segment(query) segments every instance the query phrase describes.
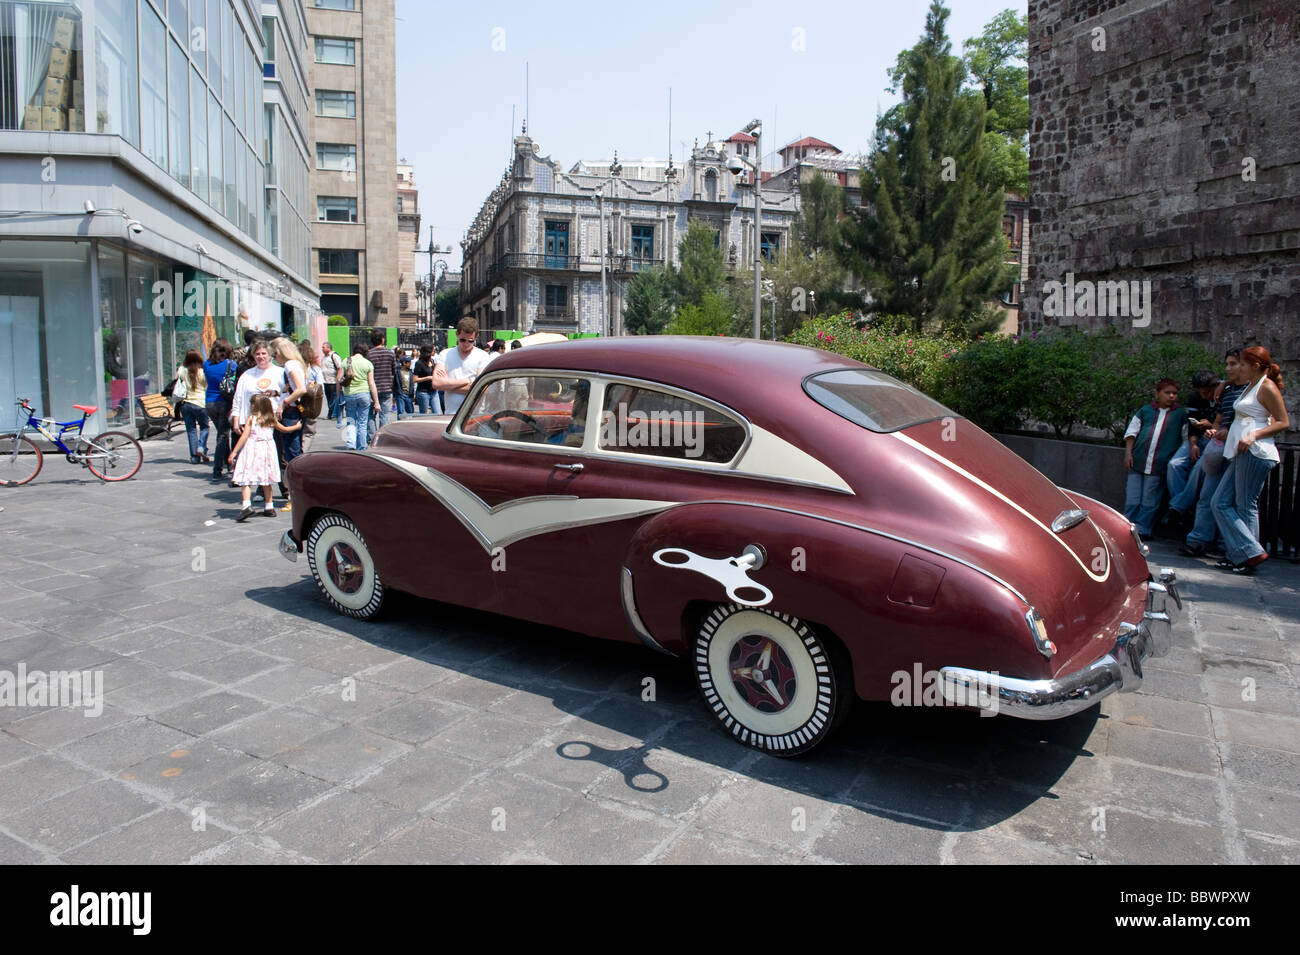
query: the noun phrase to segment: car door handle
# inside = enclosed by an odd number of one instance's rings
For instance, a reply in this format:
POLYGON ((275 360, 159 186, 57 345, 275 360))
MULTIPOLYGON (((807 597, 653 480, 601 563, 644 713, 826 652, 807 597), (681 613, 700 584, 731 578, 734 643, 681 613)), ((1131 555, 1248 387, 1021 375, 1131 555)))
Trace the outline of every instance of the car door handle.
POLYGON ((579 463, 572 464, 557 464, 553 465, 553 469, 560 469, 575 472, 581 472, 584 468, 583 464, 579 463))

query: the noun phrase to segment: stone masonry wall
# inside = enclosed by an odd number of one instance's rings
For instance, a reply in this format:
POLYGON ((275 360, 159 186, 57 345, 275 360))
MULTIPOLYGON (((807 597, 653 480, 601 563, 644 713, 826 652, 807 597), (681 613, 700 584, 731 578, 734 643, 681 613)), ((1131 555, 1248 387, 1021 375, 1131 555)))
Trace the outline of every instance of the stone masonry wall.
POLYGON ((1067 317, 1045 315, 1044 282, 1067 280, 1150 280, 1153 297, 1150 331, 1188 335, 1220 355, 1225 348, 1259 343, 1270 350, 1288 374, 1289 407, 1300 392, 1300 98, 1300 4, 1295 0, 1029 0, 1031 222, 1034 230, 1021 330, 1056 324, 1132 324, 1126 315, 1067 317))

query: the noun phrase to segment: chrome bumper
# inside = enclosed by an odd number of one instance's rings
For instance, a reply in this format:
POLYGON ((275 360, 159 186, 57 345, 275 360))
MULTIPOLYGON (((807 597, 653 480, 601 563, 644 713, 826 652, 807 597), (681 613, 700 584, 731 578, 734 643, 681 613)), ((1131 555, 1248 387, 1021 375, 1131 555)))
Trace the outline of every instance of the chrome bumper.
POLYGON ((298 558, 299 550, 298 544, 293 537, 291 531, 286 530, 283 534, 279 541, 278 548, 281 555, 292 562, 296 562, 298 558))
POLYGON ((1182 604, 1173 570, 1162 568, 1158 577, 1148 583, 1147 609, 1141 624, 1124 623, 1120 625, 1114 645, 1109 653, 1083 669, 1057 679, 1027 680, 959 667, 945 667, 940 670, 940 686, 945 700, 959 706, 978 698, 989 698, 989 708, 1014 717, 1037 720, 1059 719, 1087 709, 1115 691, 1133 692, 1143 684, 1142 662, 1150 656, 1162 656, 1171 646, 1172 628, 1182 617, 1182 604))

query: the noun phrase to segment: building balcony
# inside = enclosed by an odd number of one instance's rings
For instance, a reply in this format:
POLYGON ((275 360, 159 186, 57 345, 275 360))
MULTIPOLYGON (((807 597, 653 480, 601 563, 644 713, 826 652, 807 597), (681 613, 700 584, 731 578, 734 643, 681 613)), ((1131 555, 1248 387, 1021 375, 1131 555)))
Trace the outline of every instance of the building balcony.
POLYGON ((536 320, 551 325, 576 325, 577 320, 575 310, 570 306, 539 306, 536 320))
POLYGON ((634 273, 644 270, 664 266, 664 258, 651 256, 622 255, 607 258, 610 268, 617 273, 634 273))
POLYGON ((577 270, 579 263, 579 255, 559 255, 511 252, 503 254, 499 259, 488 266, 486 275, 489 279, 505 271, 515 269, 538 270, 577 270))

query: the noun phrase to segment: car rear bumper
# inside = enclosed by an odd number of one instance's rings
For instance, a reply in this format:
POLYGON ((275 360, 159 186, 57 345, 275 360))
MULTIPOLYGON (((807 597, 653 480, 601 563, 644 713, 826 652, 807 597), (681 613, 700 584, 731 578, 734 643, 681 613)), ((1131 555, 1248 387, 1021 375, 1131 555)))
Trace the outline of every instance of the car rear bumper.
POLYGON ((1175 574, 1163 568, 1159 576, 1148 583, 1147 608, 1141 624, 1121 624, 1111 651, 1085 668, 1058 678, 1046 680, 1028 680, 960 667, 945 667, 940 670, 940 684, 945 701, 961 705, 977 699, 987 702, 988 708, 1014 717, 1037 720, 1057 719, 1072 715, 1094 705, 1115 691, 1132 692, 1143 684, 1142 664, 1148 657, 1164 655, 1171 644, 1173 626, 1181 619, 1182 607, 1175 574))
POLYGON ((291 530, 286 530, 280 539, 278 547, 280 554, 292 562, 296 562, 301 549, 299 544, 294 538, 291 530))

